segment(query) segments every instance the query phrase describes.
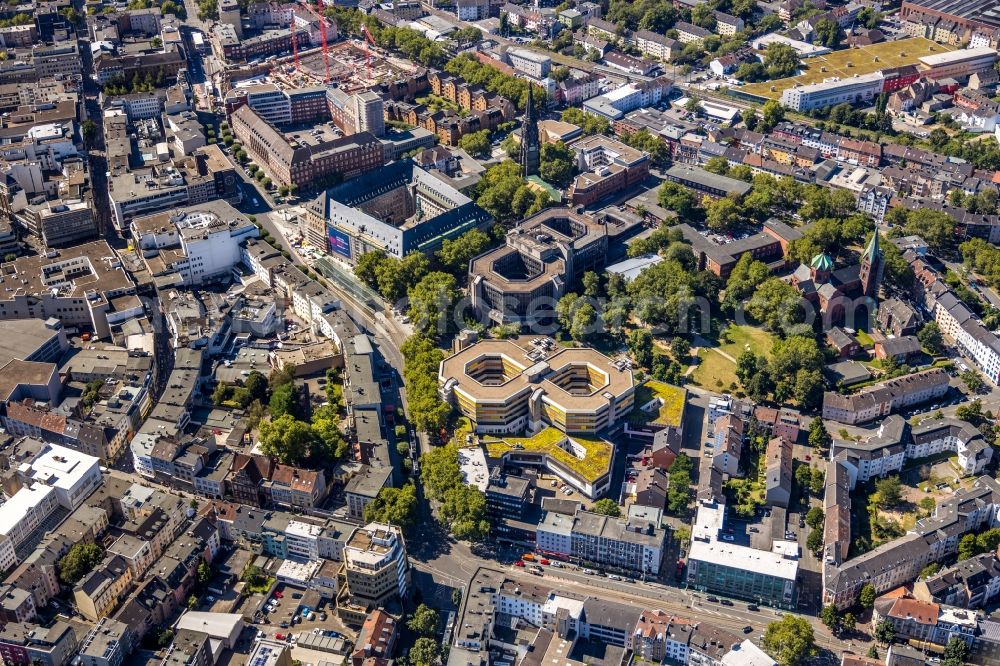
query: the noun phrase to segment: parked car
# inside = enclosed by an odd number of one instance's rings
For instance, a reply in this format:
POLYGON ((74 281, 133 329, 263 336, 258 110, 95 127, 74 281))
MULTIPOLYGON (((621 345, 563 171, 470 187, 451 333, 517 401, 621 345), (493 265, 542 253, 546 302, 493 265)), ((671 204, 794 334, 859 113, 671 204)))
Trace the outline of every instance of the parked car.
POLYGON ((748 604, 747 609, 750 611, 759 611, 759 609, 758 605, 754 604, 748 604))
POLYGON ((519 567, 525 567, 525 565, 524 561, 520 560, 519 560, 514 563, 514 566, 519 567))
POLYGON ((752 626, 748 625, 743 628, 743 633, 747 634, 752 633, 753 629, 752 626))
POLYGON ((718 598, 714 596, 707 596, 707 601, 715 603, 716 603, 720 602, 718 598))
POLYGON ((720 603, 725 606, 733 606, 733 602, 731 600, 727 599, 721 599, 720 603))

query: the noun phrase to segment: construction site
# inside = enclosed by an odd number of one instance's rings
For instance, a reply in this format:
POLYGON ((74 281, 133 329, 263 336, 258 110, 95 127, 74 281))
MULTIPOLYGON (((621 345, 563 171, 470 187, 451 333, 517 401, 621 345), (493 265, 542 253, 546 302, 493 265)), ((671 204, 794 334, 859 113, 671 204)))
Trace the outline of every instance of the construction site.
POLYGON ((348 93, 371 88, 383 82, 405 77, 415 72, 417 68, 409 61, 389 55, 380 49, 356 40, 349 40, 328 46, 326 58, 321 49, 313 50, 309 53, 300 55, 298 72, 293 63, 284 63, 282 70, 287 73, 291 64, 292 77, 300 77, 304 80, 300 85, 319 85, 325 82, 336 83, 348 93))
POLYGON ((303 50, 256 65, 228 66, 224 72, 223 93, 238 86, 254 82, 271 82, 284 89, 292 89, 335 84, 346 92, 351 93, 372 88, 380 83, 407 77, 419 69, 407 60, 390 55, 381 49, 355 39, 327 45, 326 49, 318 47, 303 50))

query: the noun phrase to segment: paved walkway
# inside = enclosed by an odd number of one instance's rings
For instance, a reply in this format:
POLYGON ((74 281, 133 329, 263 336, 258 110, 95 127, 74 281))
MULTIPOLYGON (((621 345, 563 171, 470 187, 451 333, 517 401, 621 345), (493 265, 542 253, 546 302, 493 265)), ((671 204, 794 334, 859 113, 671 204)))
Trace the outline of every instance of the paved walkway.
MULTIPOLYGON (((698 364, 690 363, 683 376, 688 377, 693 373, 698 366, 698 364)), ((697 357, 700 347, 692 347, 690 350, 691 358, 697 357)))
MULTIPOLYGON (((703 348, 707 350, 718 354, 734 364, 738 361, 728 353, 715 346, 708 346, 708 341, 700 336, 694 336, 694 344, 700 346, 695 346, 691 348, 690 353, 692 357, 697 357, 699 350, 703 348)), ((684 373, 684 377, 689 377, 695 370, 699 364, 691 364, 684 373)))

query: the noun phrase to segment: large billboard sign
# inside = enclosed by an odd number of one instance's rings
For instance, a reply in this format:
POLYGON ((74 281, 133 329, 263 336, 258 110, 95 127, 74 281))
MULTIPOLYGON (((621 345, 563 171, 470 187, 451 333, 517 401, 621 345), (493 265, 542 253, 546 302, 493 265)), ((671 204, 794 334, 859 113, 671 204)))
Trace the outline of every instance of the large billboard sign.
POLYGON ((328 235, 331 251, 339 254, 350 260, 351 257, 350 237, 344 232, 336 229, 332 227, 328 227, 328 235))

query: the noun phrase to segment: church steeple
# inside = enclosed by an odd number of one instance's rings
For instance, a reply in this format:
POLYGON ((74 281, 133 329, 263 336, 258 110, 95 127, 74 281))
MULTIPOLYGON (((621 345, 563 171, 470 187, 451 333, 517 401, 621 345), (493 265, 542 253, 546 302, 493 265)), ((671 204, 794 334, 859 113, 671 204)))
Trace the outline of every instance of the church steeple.
POLYGON ((882 252, 880 248, 880 235, 877 227, 862 256, 859 275, 861 290, 864 295, 873 297, 877 295, 884 265, 882 252))
POLYGON ((834 267, 833 259, 825 251, 813 257, 810 263, 810 274, 813 281, 817 287, 828 282, 834 267))
POLYGON ((533 86, 529 84, 526 108, 521 130, 521 159, 522 173, 525 178, 538 173, 540 157, 539 135, 536 116, 533 101, 533 86))

